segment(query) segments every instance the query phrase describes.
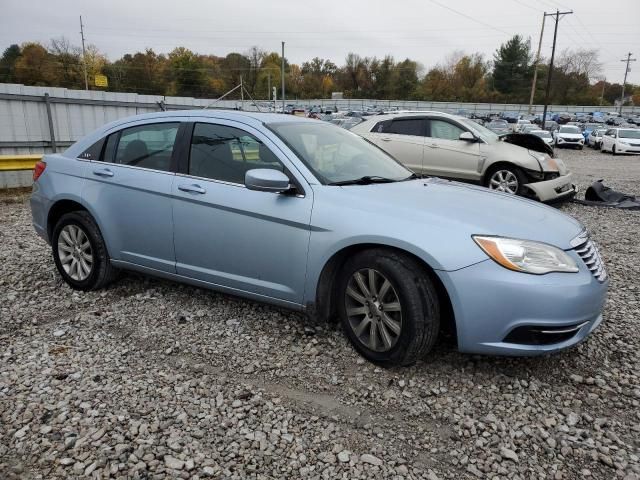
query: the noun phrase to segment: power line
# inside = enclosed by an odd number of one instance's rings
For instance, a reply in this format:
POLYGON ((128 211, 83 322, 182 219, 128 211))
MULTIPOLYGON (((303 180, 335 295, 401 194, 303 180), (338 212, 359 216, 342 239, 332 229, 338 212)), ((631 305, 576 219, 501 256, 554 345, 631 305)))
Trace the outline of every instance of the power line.
POLYGON ((507 35, 511 34, 501 29, 470 16, 463 13, 459 11, 442 4, 435 0, 429 0, 430 2, 454 13, 484 26, 500 32, 507 35))

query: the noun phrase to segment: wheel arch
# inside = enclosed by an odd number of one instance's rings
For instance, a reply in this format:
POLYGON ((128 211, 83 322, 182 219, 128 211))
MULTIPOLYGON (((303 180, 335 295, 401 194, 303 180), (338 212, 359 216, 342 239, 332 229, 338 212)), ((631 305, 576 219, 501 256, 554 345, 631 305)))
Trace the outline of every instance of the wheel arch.
POLYGON ((485 186, 488 179, 491 174, 495 171, 501 168, 508 167, 516 168, 524 172, 525 168, 514 163, 510 161, 504 160, 498 160, 498 161, 491 163, 486 169, 482 177, 482 185, 485 186))
MULTIPOLYGON (((102 226, 91 208, 87 205, 79 198, 65 198, 59 198, 53 201, 47 213, 47 225, 46 223, 47 236, 50 242, 52 242, 53 231, 58 220, 67 213, 75 211, 86 211, 93 219, 96 223, 101 234, 103 231, 102 226)), ((110 251, 107 238, 102 234, 108 253, 110 251)))
POLYGON ((441 326, 443 333, 451 335, 457 342, 457 331, 453 306, 448 291, 432 266, 419 256, 405 249, 381 243, 359 243, 347 246, 335 252, 325 263, 320 273, 315 290, 314 301, 307 304, 307 314, 317 323, 334 321, 337 314, 337 279, 342 267, 348 258, 356 253, 370 249, 386 249, 407 255, 417 262, 434 285, 440 303, 441 317, 441 326))

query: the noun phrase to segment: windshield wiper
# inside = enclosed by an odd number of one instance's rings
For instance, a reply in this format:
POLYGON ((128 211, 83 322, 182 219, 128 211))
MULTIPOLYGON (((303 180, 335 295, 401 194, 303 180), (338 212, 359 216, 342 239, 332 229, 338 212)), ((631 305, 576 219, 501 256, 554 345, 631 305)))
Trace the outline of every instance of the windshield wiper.
POLYGON ((391 179, 379 176, 364 176, 359 178, 348 180, 333 182, 327 184, 333 186, 352 185, 367 185, 377 183, 390 183, 398 181, 398 180, 391 179))

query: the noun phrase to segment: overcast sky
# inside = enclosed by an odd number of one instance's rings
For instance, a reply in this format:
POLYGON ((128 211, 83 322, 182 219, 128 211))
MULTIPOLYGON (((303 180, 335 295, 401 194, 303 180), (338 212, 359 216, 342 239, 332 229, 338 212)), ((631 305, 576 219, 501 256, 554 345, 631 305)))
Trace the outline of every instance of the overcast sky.
MULTIPOLYGON (((640 58, 640 0, 404 0, 224 0, 110 0, 105 2, 73 0, 3 0, 0 18, 0 49, 30 40, 48 43, 50 39, 63 36, 80 45, 79 15, 83 16, 86 39, 113 60, 125 53, 151 47, 158 52, 167 52, 176 46, 184 46, 197 52, 224 55, 232 51, 243 52, 255 45, 269 51, 280 51, 280 41, 286 41, 286 57, 296 64, 316 56, 330 59, 341 66, 348 51, 379 58, 389 53, 399 60, 408 57, 421 63, 426 69, 441 61, 454 50, 483 53, 489 59, 500 44, 516 33, 531 37, 534 50, 537 46, 543 11, 573 10, 575 14, 564 17, 559 24, 558 48, 598 48, 607 80, 621 83, 625 65, 620 61, 629 52, 640 58)), ((547 18, 541 55, 550 57, 553 34, 553 18, 547 18)), ((640 62, 635 62, 627 80, 632 83, 640 84, 640 62)))

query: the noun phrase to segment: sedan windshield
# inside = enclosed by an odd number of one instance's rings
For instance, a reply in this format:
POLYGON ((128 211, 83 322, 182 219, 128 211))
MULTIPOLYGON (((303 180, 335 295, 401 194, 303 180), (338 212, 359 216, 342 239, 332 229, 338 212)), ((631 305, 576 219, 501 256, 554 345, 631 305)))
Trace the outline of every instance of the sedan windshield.
POLYGON ((559 133, 579 134, 581 133, 580 128, 573 126, 564 126, 560 128, 559 133))
MULTIPOLYGON (((465 126, 479 137, 486 141, 487 143, 491 143, 499 140, 499 136, 494 132, 482 125, 474 121, 463 118, 458 118, 458 121, 465 126)), ((506 122, 503 124, 506 125, 506 122)))
POLYGON ((640 139, 640 130, 634 129, 630 129, 626 130, 619 130, 618 137, 619 138, 623 138, 640 139))
POLYGON ((413 173, 407 169, 383 151, 356 134, 329 124, 293 122, 271 123, 267 126, 290 147, 323 184, 332 184, 340 182, 371 183, 382 180, 387 181, 397 181, 414 178, 413 173))

